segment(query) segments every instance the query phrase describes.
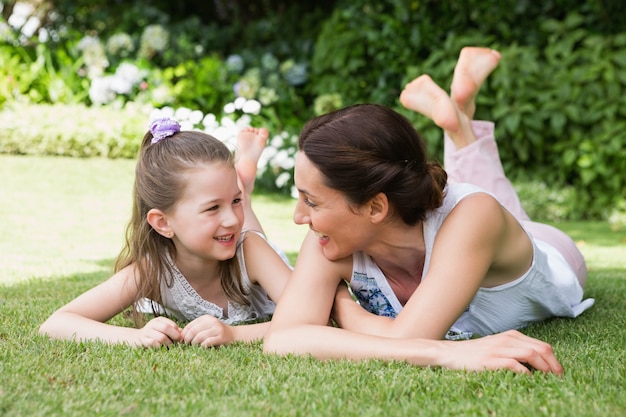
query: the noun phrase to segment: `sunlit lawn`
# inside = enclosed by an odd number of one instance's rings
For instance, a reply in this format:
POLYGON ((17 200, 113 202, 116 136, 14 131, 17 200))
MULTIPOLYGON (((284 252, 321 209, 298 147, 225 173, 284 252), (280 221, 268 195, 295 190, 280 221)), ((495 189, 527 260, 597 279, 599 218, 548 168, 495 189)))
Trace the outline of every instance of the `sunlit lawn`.
MULTIPOLYGON (((575 320, 557 319, 527 328, 524 332, 552 343, 567 372, 563 378, 540 374, 527 377, 500 371, 480 374, 416 368, 403 363, 331 361, 327 362, 295 357, 281 358, 263 355, 259 343, 215 349, 179 346, 169 349, 138 349, 100 344, 50 341, 36 333, 40 323, 56 308, 109 276, 111 265, 120 248, 130 206, 134 161, 0 156, 0 416, 44 415, 75 416, 107 415, 170 416, 204 415, 376 416, 459 415, 512 416, 614 416, 626 414, 626 369, 624 351, 626 344, 626 233, 613 233, 603 222, 571 222, 557 225, 574 237, 587 257, 590 273, 586 295, 596 298, 596 306, 575 320)), ((295 257, 306 228, 292 224, 293 199, 258 194, 255 207, 270 239, 295 257)), ((120 315, 112 320, 117 324, 130 325, 120 315)))

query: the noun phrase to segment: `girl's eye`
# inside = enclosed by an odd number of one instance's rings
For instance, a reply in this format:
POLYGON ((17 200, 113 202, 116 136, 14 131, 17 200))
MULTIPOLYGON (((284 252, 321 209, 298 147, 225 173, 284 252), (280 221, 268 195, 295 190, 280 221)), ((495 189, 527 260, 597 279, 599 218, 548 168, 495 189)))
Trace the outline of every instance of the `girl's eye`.
POLYGON ((206 212, 207 211, 214 211, 218 210, 219 206, 217 205, 207 208, 206 212))
POLYGON ((242 200, 241 198, 237 198, 233 200, 233 204, 241 204, 242 200))

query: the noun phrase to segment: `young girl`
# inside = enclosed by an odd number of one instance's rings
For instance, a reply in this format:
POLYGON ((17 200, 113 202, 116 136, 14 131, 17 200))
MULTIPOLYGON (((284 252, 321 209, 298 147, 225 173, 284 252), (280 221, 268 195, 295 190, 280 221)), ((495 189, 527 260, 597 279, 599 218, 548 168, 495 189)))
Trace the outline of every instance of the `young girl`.
POLYGON ((257 162, 269 136, 266 129, 245 128, 238 136, 238 160, 235 168, 234 156, 222 142, 204 133, 191 131, 180 131, 180 124, 170 119, 154 120, 143 140, 136 168, 132 217, 127 230, 126 244, 116 262, 115 273, 110 279, 81 295, 58 310, 41 326, 40 332, 59 339, 96 340, 142 346, 158 346, 181 342, 208 347, 262 338, 269 323, 244 324, 249 321, 263 320, 270 316, 291 272, 290 268, 266 240, 249 200, 254 184, 257 162), (108 325, 107 321, 132 305, 137 329, 108 325), (143 325, 142 311, 146 311, 146 307, 157 316, 143 325), (188 323, 182 328, 166 315, 188 323))
POLYGON ((421 365, 443 365, 455 368, 478 369, 503 367, 526 373, 524 362, 544 371, 560 372, 561 368, 549 346, 514 331, 464 342, 439 342, 439 350, 422 340, 491 335, 554 316, 575 317, 591 305, 593 300, 581 301, 586 270, 583 259, 573 242, 559 230, 529 221, 501 168, 491 124, 472 124, 476 95, 484 79, 497 65, 501 55, 487 48, 466 48, 461 53, 449 96, 424 75, 408 85, 400 97, 403 106, 424 114, 442 128, 456 149, 447 148, 446 163, 450 178, 439 164, 427 161, 424 143, 406 119, 385 106, 356 105, 311 120, 300 134, 295 178, 300 197, 294 216, 295 223, 308 224, 311 230, 303 243, 292 278, 281 300, 265 340, 265 351, 307 353, 322 357, 403 359, 421 365), (332 308, 341 330, 324 327, 332 308), (341 281, 347 281, 360 304, 354 303, 341 281))

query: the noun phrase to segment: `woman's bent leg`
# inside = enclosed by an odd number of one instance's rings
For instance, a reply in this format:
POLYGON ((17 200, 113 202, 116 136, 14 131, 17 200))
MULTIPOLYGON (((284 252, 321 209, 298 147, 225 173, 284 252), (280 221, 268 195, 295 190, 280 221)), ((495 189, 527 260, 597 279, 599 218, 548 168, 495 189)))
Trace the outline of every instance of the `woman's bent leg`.
POLYGON ((476 137, 476 141, 458 150, 450 138, 444 134, 444 166, 449 176, 450 181, 470 183, 478 186, 493 194, 500 202, 506 208, 520 221, 530 219, 524 210, 517 194, 511 183, 506 177, 500 160, 496 141, 494 135, 494 126, 493 122, 477 121, 472 121, 471 126, 476 137))
POLYGON ((575 273, 582 288, 585 287, 587 276, 587 267, 583 256, 573 240, 565 233, 555 227, 545 224, 529 221, 521 221, 522 226, 534 239, 543 241, 554 247, 565 259, 575 273))
POLYGON ((444 165, 451 182, 462 182, 474 184, 493 194, 507 210, 511 212, 520 222, 526 231, 534 238, 545 242, 551 245, 560 252, 575 273, 581 286, 585 286, 587 274, 587 267, 583 256, 573 240, 566 234, 555 227, 531 221, 522 206, 514 187, 506 177, 500 160, 496 141, 494 135, 494 126, 493 122, 473 121, 472 128, 477 139, 476 141, 458 150, 450 138, 444 135, 444 165))

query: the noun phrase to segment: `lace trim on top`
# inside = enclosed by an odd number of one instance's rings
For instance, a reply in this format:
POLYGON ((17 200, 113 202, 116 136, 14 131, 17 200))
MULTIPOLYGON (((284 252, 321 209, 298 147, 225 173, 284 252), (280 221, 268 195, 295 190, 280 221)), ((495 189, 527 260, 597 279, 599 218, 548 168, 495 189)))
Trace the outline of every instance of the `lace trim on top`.
MULTIPOLYGON (((173 262, 169 262, 172 267, 172 285, 170 289, 172 297, 172 302, 180 313, 185 319, 190 321, 203 315, 208 314, 217 318, 227 324, 232 324, 240 322, 252 320, 258 318, 257 312, 250 306, 242 305, 228 300, 228 317, 224 317, 223 309, 217 305, 201 297, 192 287, 173 262)), ((249 283, 244 279, 243 284, 246 291, 249 291, 249 283)))

